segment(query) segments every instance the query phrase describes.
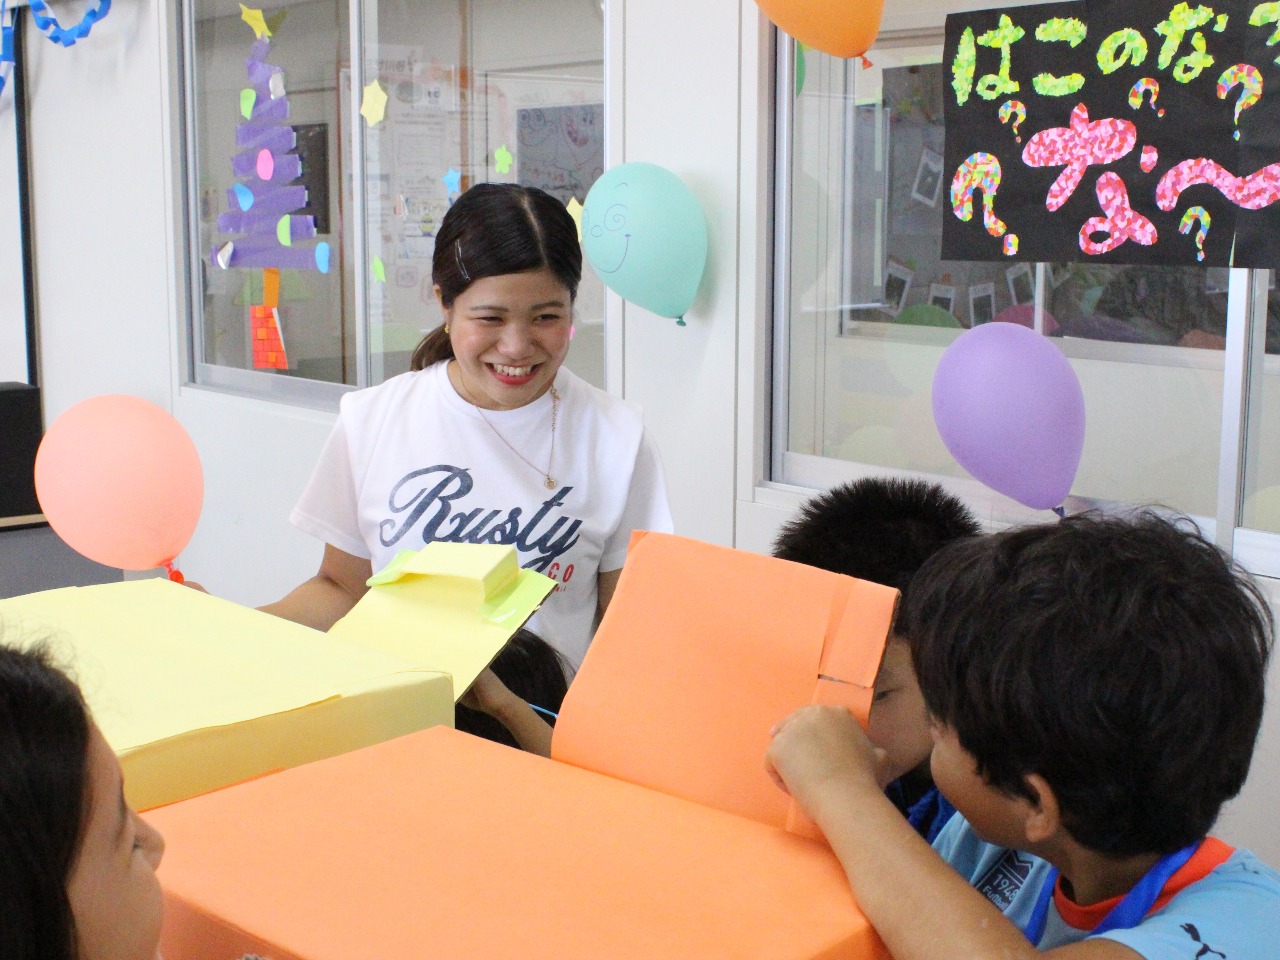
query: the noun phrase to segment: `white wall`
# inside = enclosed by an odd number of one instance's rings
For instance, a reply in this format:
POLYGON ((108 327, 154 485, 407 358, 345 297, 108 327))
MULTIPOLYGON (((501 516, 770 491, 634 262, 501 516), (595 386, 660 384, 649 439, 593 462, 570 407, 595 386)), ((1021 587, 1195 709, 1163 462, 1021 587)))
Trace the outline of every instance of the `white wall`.
MULTIPOLYGON (((82 398, 126 390, 171 408, 192 434, 206 468, 206 502, 201 524, 181 561, 185 571, 219 594, 255 605, 273 598, 314 571, 321 548, 288 527, 287 514, 328 431, 329 415, 286 405, 227 396, 179 385, 184 296, 178 278, 176 134, 171 0, 118 4, 87 40, 66 51, 33 36, 31 46, 32 133, 46 404, 50 418, 82 398)), ((707 275, 685 328, 630 306, 610 319, 612 388, 643 404, 665 459, 678 530, 694 537, 763 550, 804 492, 764 484, 767 331, 768 117, 764 39, 754 0, 609 0, 611 160, 647 160, 665 165, 684 177, 704 204, 712 243, 707 275)), ((1253 778, 1223 822, 1224 834, 1280 864, 1280 829, 1270 811, 1280 775, 1280 708, 1270 712, 1253 778)), ((17 216, 15 191, 0 191, 0 226, 9 231, 17 216)))

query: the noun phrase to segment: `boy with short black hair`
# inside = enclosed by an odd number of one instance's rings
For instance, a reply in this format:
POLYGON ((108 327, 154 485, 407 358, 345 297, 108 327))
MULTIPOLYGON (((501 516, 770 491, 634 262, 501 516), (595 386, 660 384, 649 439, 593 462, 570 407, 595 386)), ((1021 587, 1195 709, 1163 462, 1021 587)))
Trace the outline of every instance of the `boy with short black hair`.
POLYGON ((922 568, 904 613, 925 700, 934 722, 933 776, 959 811, 930 851, 878 792, 875 753, 848 711, 809 707, 780 724, 768 755, 772 771, 825 832, 846 871, 856 898, 897 960, 1019 960, 1045 950, 1062 960, 1265 960, 1275 956, 1280 906, 1280 875, 1247 853, 1206 837, 1222 803, 1236 794, 1245 780, 1262 713, 1273 624, 1256 586, 1213 546, 1182 525, 1148 514, 1126 520, 1083 517, 958 543, 941 551, 922 568))
MULTIPOLYGON (((912 578, 928 558, 950 542, 981 533, 978 521, 961 501, 934 484, 918 480, 868 477, 836 487, 807 501, 796 518, 782 528, 774 544, 773 556, 897 588, 907 598, 912 578)), ((931 842, 955 811, 934 786, 929 771, 929 756, 932 746, 924 705, 911 663, 909 640, 899 630, 889 639, 877 678, 868 727, 869 738, 887 754, 888 797, 924 838, 931 842)))

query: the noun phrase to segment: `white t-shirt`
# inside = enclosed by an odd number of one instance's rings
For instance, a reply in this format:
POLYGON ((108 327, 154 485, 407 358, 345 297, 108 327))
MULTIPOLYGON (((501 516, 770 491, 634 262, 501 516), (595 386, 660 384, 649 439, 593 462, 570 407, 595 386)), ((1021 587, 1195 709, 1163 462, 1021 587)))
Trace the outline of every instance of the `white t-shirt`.
POLYGON ((543 573, 559 582, 528 626, 564 654, 576 670, 593 633, 597 596, 597 573, 621 568, 633 529, 670 532, 672 524, 658 451, 644 431, 638 409, 591 386, 562 366, 554 383, 560 396, 552 449, 552 401, 549 391, 533 403, 511 411, 479 411, 456 393, 441 362, 423 371, 407 373, 342 397, 339 418, 290 520, 295 526, 354 556, 369 558, 376 573, 400 551, 435 541, 514 544, 522 566, 543 573), (545 486, 548 463, 555 488, 545 486))

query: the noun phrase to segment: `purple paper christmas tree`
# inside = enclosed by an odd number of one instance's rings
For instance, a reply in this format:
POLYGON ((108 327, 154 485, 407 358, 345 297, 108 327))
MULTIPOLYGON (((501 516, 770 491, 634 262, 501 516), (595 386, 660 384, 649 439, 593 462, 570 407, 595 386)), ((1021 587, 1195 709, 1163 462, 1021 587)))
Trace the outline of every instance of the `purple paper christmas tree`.
POLYGON ((246 63, 248 86, 240 92, 240 113, 243 118, 235 131, 238 151, 231 160, 237 181, 228 192, 228 210, 217 218, 218 231, 233 238, 212 246, 210 260, 218 269, 255 268, 263 270, 263 303, 249 306, 255 367, 287 367, 278 321, 279 269, 329 270, 330 244, 298 245, 315 237, 314 217, 294 213, 307 205, 307 188, 293 183, 302 176, 302 162, 296 151, 297 135, 288 123, 289 111, 281 68, 265 62, 270 49, 270 38, 264 35, 256 40, 246 63))

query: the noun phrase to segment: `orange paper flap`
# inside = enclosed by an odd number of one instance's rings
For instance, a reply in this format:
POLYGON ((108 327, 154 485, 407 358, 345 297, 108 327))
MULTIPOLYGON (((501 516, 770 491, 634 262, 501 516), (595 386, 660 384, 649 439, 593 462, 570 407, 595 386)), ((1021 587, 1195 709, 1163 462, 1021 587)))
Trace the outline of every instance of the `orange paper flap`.
POLYGON ((664 534, 634 536, 617 591, 562 708, 551 748, 556 759, 782 828, 788 821, 789 800, 765 774, 763 760, 772 726, 795 709, 816 701, 823 659, 838 672, 857 679, 873 678, 890 625, 897 592, 796 563, 664 534))

